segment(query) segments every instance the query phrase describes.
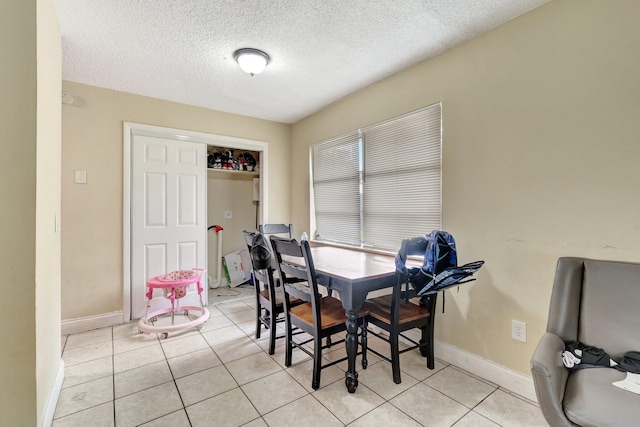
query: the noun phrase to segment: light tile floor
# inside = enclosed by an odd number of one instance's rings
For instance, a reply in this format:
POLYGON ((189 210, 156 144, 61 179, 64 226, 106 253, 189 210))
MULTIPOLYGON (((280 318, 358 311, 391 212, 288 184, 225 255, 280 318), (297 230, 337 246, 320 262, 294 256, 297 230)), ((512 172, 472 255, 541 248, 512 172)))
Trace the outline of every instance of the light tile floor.
MULTIPOLYGON (((405 352, 401 358, 402 384, 393 384, 390 364, 370 354, 368 369, 359 371, 359 386, 355 394, 349 394, 343 384, 346 361, 321 371, 321 388, 315 391, 311 387, 311 359, 298 350, 294 350, 294 367, 284 368, 284 342, 279 339, 274 356, 267 355, 268 335, 263 329, 262 339, 255 339, 254 302, 252 298, 241 300, 225 297, 209 307, 212 316, 202 329, 173 334, 164 339, 155 334, 139 334, 136 322, 62 337, 63 359, 65 363, 65 378, 54 417, 53 426, 263 426, 429 426, 547 426, 536 404, 454 366, 438 360, 434 370, 428 370, 418 351, 405 352)), ((344 355, 344 346, 337 345, 324 355, 330 361, 344 355)), ((372 336, 368 342, 380 351, 388 351, 388 345, 372 336)))

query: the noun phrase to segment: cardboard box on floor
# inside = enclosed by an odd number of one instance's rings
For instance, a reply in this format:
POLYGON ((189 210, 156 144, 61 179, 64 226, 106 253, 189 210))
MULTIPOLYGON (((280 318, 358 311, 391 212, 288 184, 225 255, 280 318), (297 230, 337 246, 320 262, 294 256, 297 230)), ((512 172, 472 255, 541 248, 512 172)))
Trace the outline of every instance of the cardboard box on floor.
POLYGON ((223 257, 223 265, 226 278, 229 287, 234 287, 247 282, 251 279, 251 272, 252 268, 249 254, 247 248, 228 254, 223 257))

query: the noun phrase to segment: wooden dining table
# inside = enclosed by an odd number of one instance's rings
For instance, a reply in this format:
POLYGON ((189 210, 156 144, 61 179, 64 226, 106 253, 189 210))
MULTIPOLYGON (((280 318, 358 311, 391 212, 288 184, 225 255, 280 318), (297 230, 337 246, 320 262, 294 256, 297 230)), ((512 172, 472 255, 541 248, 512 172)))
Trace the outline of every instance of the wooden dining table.
POLYGON ((338 292, 341 301, 346 313, 346 337, 345 342, 348 361, 348 366, 345 376, 345 384, 349 393, 354 393, 358 385, 358 374, 356 370, 356 358, 358 347, 358 331, 357 314, 366 299, 369 292, 392 287, 394 283, 395 265, 395 256, 368 252, 362 250, 318 244, 314 242, 311 248, 312 256, 319 284, 338 292))

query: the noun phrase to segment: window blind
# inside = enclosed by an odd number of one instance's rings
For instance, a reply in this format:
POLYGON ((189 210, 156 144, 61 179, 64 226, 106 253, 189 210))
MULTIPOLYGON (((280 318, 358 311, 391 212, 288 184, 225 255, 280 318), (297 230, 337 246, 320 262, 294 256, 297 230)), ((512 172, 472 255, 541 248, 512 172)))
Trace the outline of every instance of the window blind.
POLYGON ((313 145, 312 152, 313 190, 315 206, 316 238, 351 244, 359 242, 361 237, 360 192, 360 140, 358 132, 353 132, 334 139, 313 145))
POLYGON ((363 224, 365 244, 387 248, 398 249, 403 238, 412 237, 425 234, 441 227, 441 125, 440 104, 436 104, 424 109, 363 129, 364 141, 363 224))
POLYGON ((341 136, 312 146, 312 165, 316 228, 316 238, 361 246, 369 246, 397 251, 403 238, 426 234, 441 227, 441 106, 439 103, 341 136))

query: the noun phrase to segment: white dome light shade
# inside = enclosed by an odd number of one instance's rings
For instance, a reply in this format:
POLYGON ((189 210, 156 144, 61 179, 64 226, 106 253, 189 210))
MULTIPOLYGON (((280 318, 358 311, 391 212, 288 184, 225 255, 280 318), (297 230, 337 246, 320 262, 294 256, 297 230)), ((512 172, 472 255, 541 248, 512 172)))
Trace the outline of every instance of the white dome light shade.
POLYGON ((270 60, 270 58, 268 54, 260 50, 251 48, 242 48, 234 52, 234 58, 238 63, 242 70, 253 76, 262 72, 266 67, 270 60))

